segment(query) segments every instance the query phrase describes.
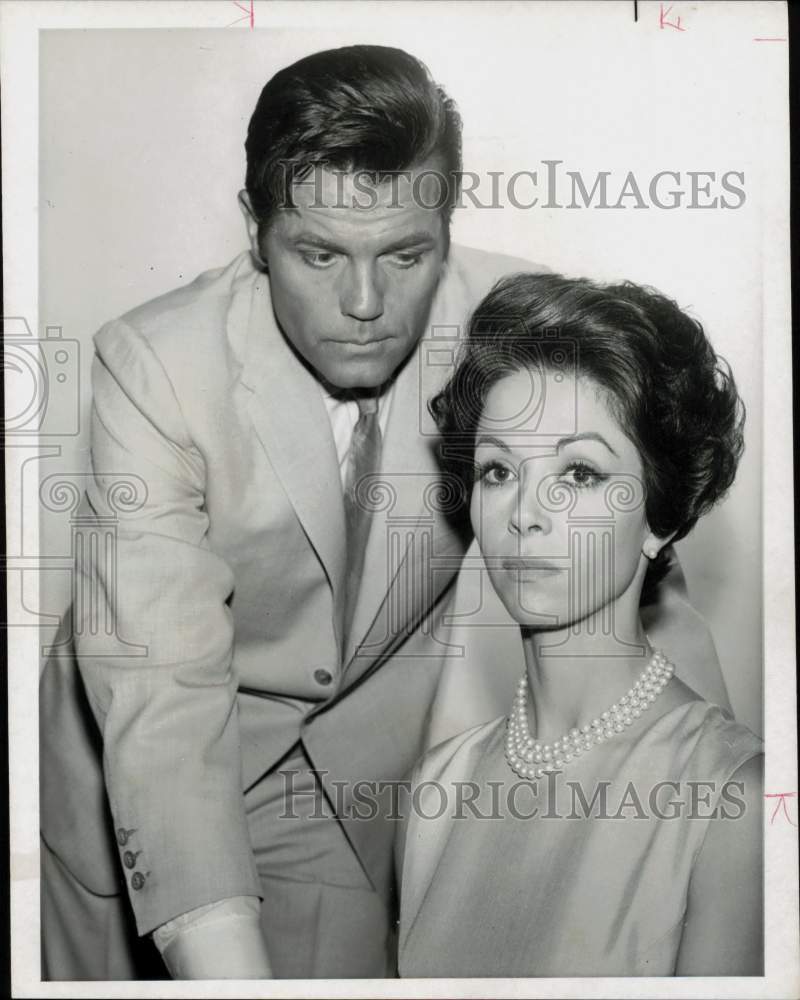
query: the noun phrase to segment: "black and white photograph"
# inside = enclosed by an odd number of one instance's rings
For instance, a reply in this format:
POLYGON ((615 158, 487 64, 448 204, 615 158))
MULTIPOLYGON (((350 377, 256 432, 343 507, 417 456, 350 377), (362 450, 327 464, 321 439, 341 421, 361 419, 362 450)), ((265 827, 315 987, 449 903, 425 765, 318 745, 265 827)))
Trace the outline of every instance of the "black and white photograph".
POLYGON ((789 24, 785 2, 266 2, 3 2, 0 6, 2 113, 12 992, 15 997, 388 996, 795 997, 800 986, 789 204, 789 24))

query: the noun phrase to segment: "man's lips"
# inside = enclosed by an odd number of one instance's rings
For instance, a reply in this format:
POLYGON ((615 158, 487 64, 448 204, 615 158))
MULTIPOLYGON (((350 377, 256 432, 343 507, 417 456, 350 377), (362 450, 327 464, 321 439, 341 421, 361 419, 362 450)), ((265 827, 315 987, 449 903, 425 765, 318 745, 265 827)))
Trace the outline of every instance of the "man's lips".
POLYGON ((343 347, 355 349, 367 349, 381 344, 391 339, 390 335, 370 338, 365 340, 330 338, 327 342, 335 347, 343 347))

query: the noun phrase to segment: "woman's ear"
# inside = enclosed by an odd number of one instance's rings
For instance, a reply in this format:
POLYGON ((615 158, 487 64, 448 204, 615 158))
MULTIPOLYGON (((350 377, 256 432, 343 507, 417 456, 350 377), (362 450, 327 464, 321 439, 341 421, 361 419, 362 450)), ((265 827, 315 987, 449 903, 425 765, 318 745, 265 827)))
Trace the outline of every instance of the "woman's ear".
POLYGON ((651 532, 646 537, 643 543, 642 552, 648 560, 655 560, 663 549, 670 543, 676 532, 672 532, 665 536, 658 536, 651 532))

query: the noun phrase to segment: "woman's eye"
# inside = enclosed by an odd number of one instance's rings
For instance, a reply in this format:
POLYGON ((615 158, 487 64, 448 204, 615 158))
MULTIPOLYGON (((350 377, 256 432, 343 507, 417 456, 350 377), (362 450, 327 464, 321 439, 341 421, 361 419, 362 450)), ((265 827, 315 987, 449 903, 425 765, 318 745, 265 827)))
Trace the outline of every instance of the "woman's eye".
POLYGON ((581 462, 571 463, 564 471, 563 477, 569 480, 572 485, 579 489, 586 489, 596 487, 601 483, 606 481, 607 475, 599 472, 589 465, 581 462))
POLYGON ((312 267, 321 268, 325 268, 331 266, 335 261, 336 255, 331 252, 323 251, 304 251, 302 254, 303 260, 312 267))
POLYGON ((491 462, 479 468, 478 473, 479 477, 484 484, 488 486, 501 486, 511 481, 515 478, 515 473, 507 466, 497 462, 491 462))

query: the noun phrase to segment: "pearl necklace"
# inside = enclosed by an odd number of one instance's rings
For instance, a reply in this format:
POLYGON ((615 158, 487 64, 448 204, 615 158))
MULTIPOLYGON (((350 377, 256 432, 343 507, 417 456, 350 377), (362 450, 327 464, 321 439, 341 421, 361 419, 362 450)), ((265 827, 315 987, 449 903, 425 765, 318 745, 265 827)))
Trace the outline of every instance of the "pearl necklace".
POLYGON ((540 778, 547 772, 555 770, 623 731, 653 704, 674 674, 674 665, 659 651, 655 651, 647 666, 636 682, 621 699, 589 724, 579 728, 574 728, 551 744, 543 744, 530 735, 527 716, 528 683, 526 673, 521 677, 511 713, 508 719, 505 746, 506 760, 513 771, 521 778, 540 778))

